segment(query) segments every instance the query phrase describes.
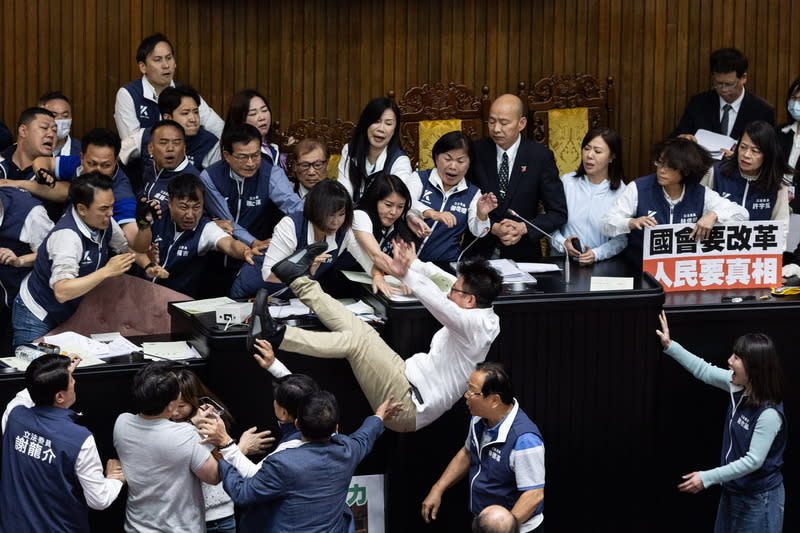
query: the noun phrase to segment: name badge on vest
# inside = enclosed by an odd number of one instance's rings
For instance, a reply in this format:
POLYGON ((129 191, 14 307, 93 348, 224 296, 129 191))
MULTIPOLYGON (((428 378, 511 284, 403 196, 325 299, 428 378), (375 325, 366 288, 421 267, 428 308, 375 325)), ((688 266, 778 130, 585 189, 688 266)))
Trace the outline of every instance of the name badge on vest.
POLYGON ((501 458, 501 456, 500 452, 494 449, 490 449, 488 453, 489 458, 493 459, 496 462, 500 462, 501 458))
POLYGON ((262 201, 260 197, 258 196, 251 196, 246 200, 245 205, 248 207, 255 207, 260 206, 262 205, 262 201))
POLYGON ((698 220, 698 216, 696 213, 692 212, 691 213, 687 213, 683 214, 679 222, 680 223, 693 223, 697 221, 698 220))
POLYGON ((766 209, 771 209, 771 202, 770 198, 756 198, 753 203, 753 208, 757 210, 766 209))
POLYGON ((177 256, 186 257, 190 256, 188 247, 186 245, 182 245, 177 249, 176 254, 177 256))
POLYGON ((450 212, 455 212, 463 214, 467 214, 467 207, 464 203, 460 201, 455 201, 450 208, 450 212))
POLYGON ((750 425, 750 419, 745 416, 740 414, 738 418, 737 419, 737 424, 746 430, 749 431, 750 425))

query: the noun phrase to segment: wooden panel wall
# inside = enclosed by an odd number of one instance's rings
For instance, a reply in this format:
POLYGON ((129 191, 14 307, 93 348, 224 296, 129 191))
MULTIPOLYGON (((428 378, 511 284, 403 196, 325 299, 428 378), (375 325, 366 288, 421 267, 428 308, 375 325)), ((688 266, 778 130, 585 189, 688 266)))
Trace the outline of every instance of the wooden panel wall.
POLYGON ((366 101, 393 88, 400 96, 405 89, 429 81, 460 81, 477 90, 487 83, 493 97, 504 92, 515 92, 519 81, 530 82, 554 73, 585 72, 603 78, 609 74, 616 78, 618 101, 616 123, 625 141, 627 175, 632 178, 649 170, 649 146, 671 132, 689 96, 709 87, 708 54, 718 47, 737 46, 751 59, 747 87, 776 106, 779 121, 785 120, 785 92, 800 68, 800 2, 787 0, 412 0, 331 2, 327 0, 116 0, 109 2, 98 0, 2 0, 2 92, 0 96, 0 115, 13 129, 18 113, 46 90, 61 89, 75 101, 74 132, 79 135, 94 125, 113 126, 113 103, 117 87, 139 75, 133 57, 141 37, 163 30, 175 44, 179 80, 194 85, 223 117, 230 97, 239 88, 256 87, 268 96, 276 118, 284 124, 311 116, 356 120, 366 101))

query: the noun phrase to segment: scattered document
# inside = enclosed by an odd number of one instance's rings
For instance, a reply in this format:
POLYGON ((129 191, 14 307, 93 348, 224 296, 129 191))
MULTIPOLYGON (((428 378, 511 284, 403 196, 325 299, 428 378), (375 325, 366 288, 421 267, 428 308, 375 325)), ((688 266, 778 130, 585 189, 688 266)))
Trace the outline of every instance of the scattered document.
POLYGON ((24 373, 30 363, 28 360, 13 356, 10 357, 6 357, 0 358, 0 361, 8 366, 16 369, 24 373))
POLYGON ((367 304, 362 301, 357 301, 349 304, 345 304, 345 307, 355 315, 370 314, 374 314, 374 308, 367 304))
POLYGON ((108 352, 100 357, 105 358, 123 355, 128 355, 141 350, 141 348, 124 337, 118 332, 112 333, 92 334, 91 338, 106 345, 108 352))
POLYGON ((516 264, 520 271, 530 273, 534 273, 557 272, 562 268, 555 264, 549 263, 540 263, 520 262, 516 264))
POLYGON ((196 350, 196 349, 184 341, 175 341, 171 342, 146 342, 142 344, 142 349, 145 358, 151 358, 171 360, 180 360, 192 358, 201 358, 200 354, 196 350))
POLYGON ((288 305, 275 305, 269 306, 270 315, 274 318, 285 318, 293 316, 300 316, 309 314, 311 312, 308 306, 304 305, 298 298, 291 298, 288 305))
POLYGON ((608 291, 629 290, 633 290, 633 277, 610 277, 592 276, 590 284, 590 291, 608 291))
POLYGON ((703 129, 696 130, 695 137, 699 145, 706 149, 715 160, 721 160, 724 154, 720 149, 730 150, 732 151, 737 143, 737 141, 729 136, 716 133, 703 129))
POLYGON ((108 346, 102 342, 84 336, 74 332, 64 332, 59 334, 44 337, 44 341, 49 344, 59 346, 62 352, 72 353, 78 355, 86 360, 92 356, 97 357, 101 357, 108 356, 109 352, 108 346))
POLYGON ((209 299, 188 301, 175 303, 173 305, 187 313, 192 314, 199 314, 209 312, 215 312, 218 306, 226 304, 236 303, 233 299, 226 297, 218 297, 209 299))

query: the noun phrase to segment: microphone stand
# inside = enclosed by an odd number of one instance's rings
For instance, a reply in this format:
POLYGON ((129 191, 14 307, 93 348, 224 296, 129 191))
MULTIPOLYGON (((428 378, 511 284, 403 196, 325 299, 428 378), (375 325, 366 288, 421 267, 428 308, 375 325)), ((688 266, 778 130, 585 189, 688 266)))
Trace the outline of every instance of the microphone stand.
MULTIPOLYGON (((506 210, 508 214, 521 220, 525 223, 546 236, 550 241, 551 245, 555 247, 554 237, 549 233, 540 228, 530 221, 521 216, 514 210, 510 208, 506 210)), ((570 284, 570 267, 569 254, 565 252, 564 273, 561 281, 565 284, 570 284)))

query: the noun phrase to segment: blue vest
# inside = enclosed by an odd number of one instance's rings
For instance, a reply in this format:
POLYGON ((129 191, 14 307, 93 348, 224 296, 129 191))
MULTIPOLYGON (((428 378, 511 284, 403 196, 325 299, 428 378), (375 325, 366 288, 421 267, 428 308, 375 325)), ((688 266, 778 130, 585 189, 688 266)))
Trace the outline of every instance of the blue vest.
POLYGON ((162 212, 168 211, 167 201, 168 203, 168 185, 172 178, 184 174, 191 174, 199 177, 199 171, 189 163, 181 170, 162 169, 160 172, 156 173, 155 162, 150 158, 144 165, 144 169, 142 178, 144 190, 139 196, 145 197, 149 200, 155 199, 160 201, 162 212))
MULTIPOLYGON (((685 186, 683 199, 671 209, 664 195, 664 189, 657 183, 656 173, 644 177, 640 177, 633 182, 637 188, 638 196, 637 210, 633 217, 652 216, 660 224, 695 223, 703 214, 705 187, 699 184, 691 184, 685 186)), ((632 229, 626 250, 626 255, 631 259, 641 264, 644 230, 633 230, 632 229)))
POLYGON ((33 170, 32 165, 22 170, 12 162, 12 157, 16 150, 17 145, 13 144, 3 151, 0 155, 3 159, 0 163, 0 179, 25 180, 31 179, 33 176, 33 170))
MULTIPOLYGON (((510 457, 518 437, 526 433, 533 433, 541 439, 541 433, 535 423, 534 424, 518 406, 516 415, 506 436, 505 442, 491 442, 480 448, 481 435, 476 429, 482 422, 473 422, 470 429, 469 437, 471 441, 469 477, 470 491, 470 509, 474 516, 479 514, 485 507, 496 504, 510 510, 522 494, 517 487, 514 473, 510 466, 510 457)), ((531 516, 535 516, 543 511, 543 501, 542 501, 531 516)))
MULTIPOLYGON (((215 135, 201 126, 195 136, 185 137, 186 149, 186 156, 190 163, 201 172, 204 168, 202 164, 205 157, 217 143, 218 139, 215 135)), ((140 149, 140 157, 144 161, 152 159, 148 146, 151 138, 151 127, 143 131, 140 149)))
POLYGON ((170 273, 167 279, 153 278, 152 282, 166 286, 176 291, 192 296, 196 295, 198 282, 203 272, 205 257, 201 257, 198 253, 200 239, 204 227, 211 222, 207 217, 201 216, 196 228, 192 230, 183 231, 176 241, 175 236, 177 229, 168 209, 159 220, 155 221, 152 226, 153 242, 158 246, 159 252, 160 265, 170 273))
POLYGON ((81 485, 75 472, 75 465, 81 446, 91 434, 86 428, 78 425, 73 421, 74 414, 71 410, 52 406, 35 406, 31 408, 19 406, 11 411, 3 437, 2 456, 3 475, 0 484, 0 532, 89 532, 88 509, 81 485))
POLYGON ((81 231, 75 219, 78 215, 72 206, 55 225, 51 232, 40 246, 41 253, 38 253, 28 282, 28 290, 35 301, 48 313, 44 321, 51 329, 67 320, 77 309, 83 297, 78 297, 63 303, 58 302, 49 283, 52 271, 52 261, 46 251, 49 240, 55 232, 63 229, 70 230, 77 234, 81 242, 82 250, 77 277, 83 277, 105 266, 108 261, 110 249, 109 245, 112 235, 111 227, 100 231, 100 243, 95 242, 81 231))
POLYGON ((422 185, 421 203, 436 211, 448 211, 456 217, 456 223, 452 228, 448 228, 445 224, 437 222, 432 219, 427 219, 426 223, 432 228, 432 233, 420 246, 418 250, 418 256, 421 261, 456 261, 459 255, 462 236, 468 228, 468 211, 470 203, 479 189, 474 185, 465 180, 467 188, 461 191, 453 192, 446 200, 443 190, 433 184, 429 180, 432 169, 417 172, 422 185))
POLYGON ((224 159, 205 169, 215 186, 226 202, 235 222, 246 229, 256 238, 263 239, 267 237, 261 223, 270 217, 268 213, 269 207, 270 177, 273 165, 263 157, 258 171, 254 176, 241 180, 241 194, 239 187, 240 183, 231 178, 231 168, 224 159))
MULTIPOLYGON (((231 288, 231 298, 250 298, 262 288, 266 288, 270 294, 286 286, 283 284, 264 281, 262 275, 264 256, 255 256, 253 266, 247 263, 243 264, 231 288)), ((286 215, 292 219, 294 224, 298 250, 308 245, 307 235, 309 223, 300 211, 286 215)), ((332 257, 318 267, 313 279, 319 279, 332 268, 339 256, 339 252, 347 232, 340 229, 335 236, 337 248, 329 253, 332 257)))
POLYGON ((735 175, 731 176, 722 172, 720 163, 715 163, 714 168, 714 185, 713 190, 717 192, 723 197, 746 208, 750 215, 749 220, 770 220, 777 200, 777 192, 769 193, 756 186, 754 182, 750 182, 742 177, 738 167, 735 175))
POLYGON ((375 176, 384 171, 388 174, 391 174, 391 169, 398 158, 406 154, 399 148, 391 154, 387 154, 387 158, 382 169, 378 169, 376 168, 374 172, 366 176, 366 180, 362 184, 361 190, 353 191, 353 201, 355 205, 362 196, 364 191, 372 184, 375 176))
MULTIPOLYGON (((21 232, 28 214, 33 208, 43 204, 26 191, 10 187, 0 187, 0 202, 3 208, 3 219, 0 228, 0 248, 8 248, 18 256, 30 254, 32 250, 28 244, 19 240, 21 232)), ((20 268, 0 263, 0 304, 10 307, 19 290, 22 281, 31 268, 20 268)))
MULTIPOLYGON (((723 444, 721 454, 721 464, 725 465, 741 458, 747 454, 755 427, 759 416, 768 407, 767 405, 753 406, 741 402, 743 391, 733 393, 732 403, 728 407, 726 418, 726 426, 723 431, 723 444), (734 404, 738 404, 735 413, 735 420, 731 418, 734 404)), ((722 484, 725 489, 738 493, 752 494, 775 488, 783 481, 781 469, 783 465, 783 453, 786 445, 787 437, 786 420, 782 401, 776 408, 783 421, 783 425, 775 438, 764 462, 758 470, 742 477, 722 484)))
MULTIPOLYGON (((113 218, 119 223, 124 220, 129 221, 134 220, 135 212, 136 200, 128 177, 119 165, 117 165, 112 180, 112 190, 115 201, 113 218)), ((65 181, 71 181, 76 177, 77 171, 81 164, 80 155, 70 155, 57 157, 57 168, 59 179, 65 181)), ((68 198, 67 205, 72 205, 68 198)))
MULTIPOLYGON (((160 118, 160 114, 157 102, 145 98, 142 78, 132 81, 123 86, 129 93, 132 98, 135 111, 141 128, 151 128, 160 118)), ((175 83, 176 86, 180 84, 175 83)))

